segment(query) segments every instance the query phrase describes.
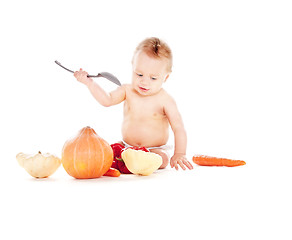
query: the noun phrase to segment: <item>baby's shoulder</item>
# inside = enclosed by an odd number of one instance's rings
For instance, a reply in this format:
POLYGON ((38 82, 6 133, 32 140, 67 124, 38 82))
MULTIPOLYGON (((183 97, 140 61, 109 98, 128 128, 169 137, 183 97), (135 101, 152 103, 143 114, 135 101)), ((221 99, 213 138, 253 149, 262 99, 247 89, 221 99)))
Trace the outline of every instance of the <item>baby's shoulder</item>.
POLYGON ((161 89, 160 94, 160 96, 163 100, 168 101, 173 101, 174 99, 165 89, 161 89))
POLYGON ((163 91, 161 93, 161 99, 163 103, 164 108, 168 108, 173 106, 176 105, 176 102, 173 96, 163 89, 163 91))
POLYGON ((133 89, 131 84, 122 84, 121 88, 122 87, 125 91, 132 91, 132 89, 133 89))
POLYGON ((123 84, 121 87, 123 88, 126 94, 126 97, 129 97, 133 95, 132 92, 133 94, 133 88, 131 84, 123 84))

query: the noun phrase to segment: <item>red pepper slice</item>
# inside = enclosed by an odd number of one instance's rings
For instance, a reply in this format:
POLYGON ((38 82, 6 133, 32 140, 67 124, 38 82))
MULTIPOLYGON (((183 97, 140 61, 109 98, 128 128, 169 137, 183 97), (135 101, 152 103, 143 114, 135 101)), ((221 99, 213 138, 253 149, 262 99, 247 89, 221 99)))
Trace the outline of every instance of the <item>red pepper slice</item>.
MULTIPOLYGON (((149 151, 146 147, 142 147, 135 146, 131 147, 126 148, 128 149, 128 148, 136 150, 141 150, 146 152, 150 152, 149 151)), ((123 150, 125 150, 124 148, 123 150)))
POLYGON ((122 144, 118 143, 114 143, 116 144, 111 144, 111 146, 113 150, 114 154, 114 158, 121 158, 121 153, 124 148, 125 148, 122 144))

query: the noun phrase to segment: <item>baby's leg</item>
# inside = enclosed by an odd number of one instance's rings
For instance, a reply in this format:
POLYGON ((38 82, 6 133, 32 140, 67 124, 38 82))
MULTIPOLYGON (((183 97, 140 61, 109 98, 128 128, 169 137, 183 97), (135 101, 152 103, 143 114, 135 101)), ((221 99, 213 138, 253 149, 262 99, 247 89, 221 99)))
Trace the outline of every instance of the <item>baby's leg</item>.
POLYGON ((166 150, 158 149, 152 149, 149 151, 157 154, 159 154, 162 158, 162 164, 159 168, 159 169, 163 169, 167 167, 165 166, 167 166, 169 162, 169 157, 170 159, 168 152, 166 150))

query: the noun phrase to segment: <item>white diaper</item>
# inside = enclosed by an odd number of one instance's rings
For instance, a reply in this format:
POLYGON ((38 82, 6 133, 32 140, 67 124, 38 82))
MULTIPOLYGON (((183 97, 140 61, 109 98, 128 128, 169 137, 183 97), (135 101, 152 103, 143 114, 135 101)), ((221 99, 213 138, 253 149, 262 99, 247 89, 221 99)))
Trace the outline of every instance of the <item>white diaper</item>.
MULTIPOLYGON (((166 144, 161 146, 155 147, 147 147, 148 150, 155 149, 170 150, 174 147, 171 145, 166 144)), ((134 146, 130 145, 124 141, 122 140, 123 145, 127 148, 128 147, 132 147, 134 146)))

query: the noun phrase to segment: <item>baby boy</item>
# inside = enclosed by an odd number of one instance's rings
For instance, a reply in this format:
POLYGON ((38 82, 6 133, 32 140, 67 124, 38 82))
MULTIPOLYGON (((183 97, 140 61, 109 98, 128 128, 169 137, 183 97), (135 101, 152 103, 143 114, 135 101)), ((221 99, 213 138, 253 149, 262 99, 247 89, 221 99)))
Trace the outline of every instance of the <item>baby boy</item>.
POLYGON ((135 51, 132 61, 133 72, 132 75, 132 83, 122 85, 115 90, 109 93, 105 92, 93 79, 87 77, 88 73, 82 70, 74 72, 74 75, 78 81, 86 85, 96 100, 102 105, 107 107, 124 102, 124 117, 122 125, 122 133, 124 146, 142 146, 148 148, 152 152, 159 154, 162 158, 163 162, 160 168, 165 168, 169 162, 171 167, 178 170, 179 166, 184 170, 187 168, 192 170, 193 167, 186 157, 186 152, 187 138, 182 119, 177 107, 175 101, 162 87, 168 78, 172 70, 172 54, 168 45, 163 41, 157 38, 147 38, 138 45, 135 51), (175 143, 173 156, 170 159, 168 153, 165 147, 169 137, 169 124, 173 132, 175 143))

